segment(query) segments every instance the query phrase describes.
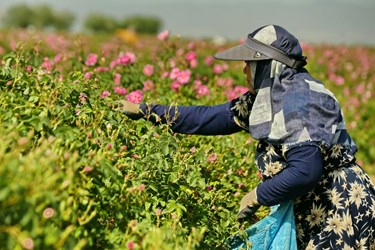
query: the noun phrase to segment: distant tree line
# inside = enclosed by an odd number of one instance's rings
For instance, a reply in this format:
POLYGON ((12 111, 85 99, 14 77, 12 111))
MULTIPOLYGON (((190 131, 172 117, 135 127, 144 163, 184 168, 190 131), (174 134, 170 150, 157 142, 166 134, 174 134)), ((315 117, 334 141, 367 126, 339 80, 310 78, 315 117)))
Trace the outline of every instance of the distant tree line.
MULTIPOLYGON (((70 31, 76 19, 74 14, 68 11, 55 11, 50 6, 43 4, 30 6, 25 4, 18 4, 10 7, 2 13, 1 19, 1 26, 5 28, 33 28, 41 30, 49 30, 70 31)), ((111 16, 99 13, 91 13, 83 20, 83 27, 85 31, 105 33, 111 33, 119 29, 130 29, 141 34, 155 34, 159 32, 163 23, 158 17, 135 15, 121 19, 117 19, 111 16)))

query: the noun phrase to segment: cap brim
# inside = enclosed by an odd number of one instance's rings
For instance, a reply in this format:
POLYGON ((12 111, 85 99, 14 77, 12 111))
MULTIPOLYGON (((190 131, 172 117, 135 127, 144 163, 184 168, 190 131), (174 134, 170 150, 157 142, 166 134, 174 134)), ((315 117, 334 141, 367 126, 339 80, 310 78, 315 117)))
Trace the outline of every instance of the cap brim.
POLYGON ((250 61, 265 60, 270 59, 270 58, 256 51, 250 49, 243 44, 242 44, 217 53, 214 56, 215 59, 231 61, 250 61))

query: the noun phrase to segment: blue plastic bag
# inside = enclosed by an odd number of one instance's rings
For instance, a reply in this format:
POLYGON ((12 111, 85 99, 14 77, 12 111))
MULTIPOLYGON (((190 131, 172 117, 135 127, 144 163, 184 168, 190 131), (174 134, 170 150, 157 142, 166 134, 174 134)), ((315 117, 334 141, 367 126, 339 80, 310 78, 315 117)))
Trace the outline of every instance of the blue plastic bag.
POLYGON ((245 249, 264 250, 269 249, 296 250, 297 248, 296 233, 293 206, 293 201, 289 201, 272 207, 269 215, 247 229, 243 235, 238 233, 231 236, 226 240, 226 245, 229 249, 236 250, 245 249))

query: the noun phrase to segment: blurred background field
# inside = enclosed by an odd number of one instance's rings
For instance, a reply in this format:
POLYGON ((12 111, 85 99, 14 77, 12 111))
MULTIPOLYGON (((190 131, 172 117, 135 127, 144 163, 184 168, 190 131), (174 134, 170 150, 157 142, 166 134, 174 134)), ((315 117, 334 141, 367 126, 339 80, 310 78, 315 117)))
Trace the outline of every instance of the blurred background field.
MULTIPOLYGON (((225 102, 247 91, 242 72, 243 63, 215 61, 211 55, 240 41, 214 38, 188 38, 164 29, 159 18, 144 16, 128 17, 121 20, 98 14, 91 16, 86 32, 69 32, 70 22, 59 19, 60 14, 40 6, 26 6, 19 17, 34 17, 23 26, 12 27, 12 20, 0 31, 0 56, 1 60, 0 83, 0 194, 0 249, 193 249, 222 248, 225 239, 238 230, 236 215, 240 197, 260 182, 252 159, 256 142, 245 133, 215 137, 174 135, 167 126, 153 126, 146 121, 134 122, 115 111, 115 101, 123 99, 139 102, 186 105, 213 105, 225 102), (43 15, 34 13, 50 13, 49 19, 36 21, 43 15)), ((348 129, 359 148, 357 160, 374 179, 375 173, 375 127, 374 74, 375 50, 374 46, 357 44, 349 45, 301 42, 308 60, 307 69, 333 92, 341 103, 348 129)), ((267 214, 267 209, 262 209, 257 215, 261 217, 267 214)), ((7 18, 14 19, 17 15, 13 14, 7 18)))

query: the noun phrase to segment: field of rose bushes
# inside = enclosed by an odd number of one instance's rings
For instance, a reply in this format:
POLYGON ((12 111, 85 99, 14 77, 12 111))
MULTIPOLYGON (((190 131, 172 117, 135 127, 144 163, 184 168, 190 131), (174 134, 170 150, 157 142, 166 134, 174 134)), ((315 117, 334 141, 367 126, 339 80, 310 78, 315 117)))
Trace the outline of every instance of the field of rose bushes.
MULTIPOLYGON (((154 37, 138 37, 136 42, 113 36, 94 36, 73 34, 43 33, 18 30, 0 32, 0 142, 0 249, 220 249, 227 237, 240 229, 236 221, 237 205, 243 195, 259 182, 252 158, 256 142, 245 133, 214 137, 173 134, 167 125, 155 126, 144 120, 133 121, 116 111, 116 101, 123 99, 138 103, 142 102, 178 105, 213 105, 228 101, 246 91, 241 63, 215 61, 211 56, 222 48, 231 46, 239 41, 218 44, 210 40, 196 40, 178 37, 165 31, 154 37)), ((374 82, 375 48, 360 46, 316 45, 302 43, 309 61, 308 68, 313 75, 322 80, 341 102, 348 128, 359 147, 358 160, 370 174, 375 175, 375 119, 374 82)), ((262 218, 268 211, 263 208, 257 215, 262 218)))

